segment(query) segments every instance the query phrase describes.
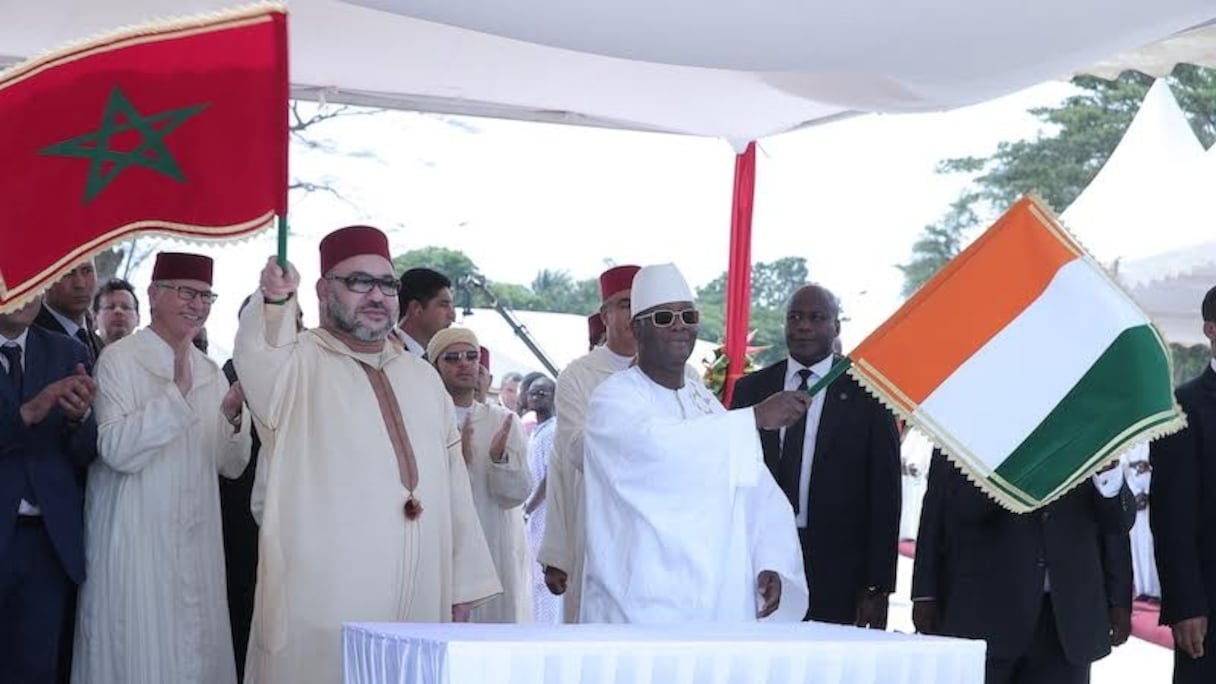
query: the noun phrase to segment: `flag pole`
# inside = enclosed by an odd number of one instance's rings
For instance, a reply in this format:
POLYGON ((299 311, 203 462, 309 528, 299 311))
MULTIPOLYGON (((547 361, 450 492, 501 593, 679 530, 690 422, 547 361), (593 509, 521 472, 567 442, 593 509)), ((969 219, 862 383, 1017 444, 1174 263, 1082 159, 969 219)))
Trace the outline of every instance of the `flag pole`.
POLYGON ((807 391, 809 396, 813 397, 828 386, 832 382, 851 367, 852 361, 847 357, 843 357, 832 365, 829 371, 821 378, 814 383, 807 391))
POLYGON ((287 265, 287 246, 288 228, 287 221, 285 216, 281 215, 277 217, 278 233, 278 238, 277 255, 279 266, 286 271, 287 265))

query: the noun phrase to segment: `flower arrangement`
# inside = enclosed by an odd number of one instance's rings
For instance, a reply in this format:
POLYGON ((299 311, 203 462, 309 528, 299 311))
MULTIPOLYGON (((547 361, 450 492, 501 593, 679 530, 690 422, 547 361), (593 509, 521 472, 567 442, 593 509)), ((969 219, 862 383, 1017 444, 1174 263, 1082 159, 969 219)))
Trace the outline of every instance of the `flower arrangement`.
MULTIPOLYGON (((729 358, 726 354, 724 344, 718 346, 714 349, 712 358, 701 359, 704 367, 703 380, 706 386, 719 400, 723 402, 729 363, 729 358)), ((751 346, 750 343, 757 332, 753 329, 749 334, 747 340, 749 344, 746 348, 742 370, 743 374, 750 373, 757 369, 755 362, 755 355, 767 350, 768 346, 751 346)))

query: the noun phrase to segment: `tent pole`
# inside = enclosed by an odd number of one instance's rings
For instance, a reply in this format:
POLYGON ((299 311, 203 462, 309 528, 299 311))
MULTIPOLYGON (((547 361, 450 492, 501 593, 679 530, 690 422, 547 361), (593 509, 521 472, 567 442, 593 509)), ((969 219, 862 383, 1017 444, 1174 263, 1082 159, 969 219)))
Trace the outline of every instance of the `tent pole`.
POLYGON ((730 249, 728 264, 725 321, 725 352, 729 360, 722 401, 729 407, 735 382, 743 373, 749 333, 751 290, 751 240, 755 179, 755 141, 748 144, 744 152, 736 156, 731 222, 730 249))

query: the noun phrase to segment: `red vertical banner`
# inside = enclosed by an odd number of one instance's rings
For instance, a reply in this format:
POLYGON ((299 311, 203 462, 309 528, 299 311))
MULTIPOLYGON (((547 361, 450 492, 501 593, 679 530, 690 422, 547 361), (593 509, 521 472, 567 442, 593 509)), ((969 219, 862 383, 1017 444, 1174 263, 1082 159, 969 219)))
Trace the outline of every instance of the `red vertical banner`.
POLYGON ((748 342, 750 318, 751 284, 751 238, 755 181, 755 142, 750 142, 743 153, 736 155, 727 282, 725 321, 725 352, 729 360, 723 395, 723 404, 730 405, 734 384, 743 372, 748 342))

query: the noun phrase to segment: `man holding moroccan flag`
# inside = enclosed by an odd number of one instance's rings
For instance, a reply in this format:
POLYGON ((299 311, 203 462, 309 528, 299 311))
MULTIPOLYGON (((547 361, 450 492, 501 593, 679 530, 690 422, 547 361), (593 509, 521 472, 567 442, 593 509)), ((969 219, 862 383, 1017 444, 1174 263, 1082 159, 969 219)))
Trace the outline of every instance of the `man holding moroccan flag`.
POLYGON ((285 214, 287 189, 288 103, 286 16, 282 5, 262 4, 252 8, 129 29, 51 53, 0 72, 0 243, 0 312, 12 310, 47 287, 82 260, 112 245, 144 233, 203 239, 240 238, 263 228, 285 214))

